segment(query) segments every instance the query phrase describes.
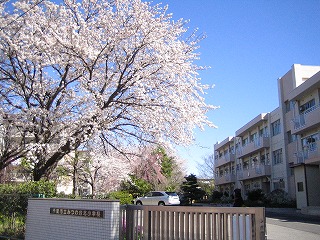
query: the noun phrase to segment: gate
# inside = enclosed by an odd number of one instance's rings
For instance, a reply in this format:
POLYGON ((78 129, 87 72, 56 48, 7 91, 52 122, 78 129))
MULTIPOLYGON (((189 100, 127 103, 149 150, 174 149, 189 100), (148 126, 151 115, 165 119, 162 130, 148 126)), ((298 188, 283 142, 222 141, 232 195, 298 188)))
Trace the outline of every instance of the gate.
POLYGON ((148 240, 213 240, 266 240, 266 229, 265 208, 225 207, 221 207, 167 206, 143 206, 127 205, 121 206, 120 223, 120 239, 135 240, 141 239, 148 240))

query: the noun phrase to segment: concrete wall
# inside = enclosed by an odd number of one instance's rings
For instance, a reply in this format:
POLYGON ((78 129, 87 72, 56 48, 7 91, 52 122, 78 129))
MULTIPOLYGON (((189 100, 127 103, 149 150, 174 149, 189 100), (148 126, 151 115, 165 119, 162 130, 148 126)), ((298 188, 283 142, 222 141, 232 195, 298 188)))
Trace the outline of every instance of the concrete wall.
POLYGON ((26 227, 26 240, 75 240, 73 239, 82 240, 92 240, 96 239, 119 240, 119 231, 120 203, 117 201, 84 200, 39 199, 29 199, 28 204, 28 209, 26 227))
POLYGON ((295 87, 299 86, 300 85, 307 79, 311 77, 319 71, 320 71, 320 66, 310 66, 298 64, 294 64, 292 67, 293 71, 293 79, 295 79, 294 86, 295 87))
POLYGON ((277 108, 270 113, 269 125, 271 141, 270 148, 270 159, 272 167, 271 186, 271 191, 275 190, 274 187, 274 183, 278 182, 282 179, 285 183, 285 187, 284 191, 289 192, 289 188, 288 187, 289 185, 288 180, 287 165, 288 165, 286 156, 285 151, 285 141, 284 139, 285 135, 283 125, 283 120, 280 108, 277 108), (280 133, 274 136, 272 136, 272 123, 280 119, 281 129, 280 133), (282 163, 275 164, 273 161, 273 152, 281 149, 282 151, 282 163))
POLYGON ((295 179, 296 187, 296 194, 297 208, 300 209, 307 206, 307 193, 305 179, 305 169, 304 165, 301 165, 294 168, 295 179), (298 185, 299 183, 302 184, 303 191, 299 191, 298 189, 298 185))

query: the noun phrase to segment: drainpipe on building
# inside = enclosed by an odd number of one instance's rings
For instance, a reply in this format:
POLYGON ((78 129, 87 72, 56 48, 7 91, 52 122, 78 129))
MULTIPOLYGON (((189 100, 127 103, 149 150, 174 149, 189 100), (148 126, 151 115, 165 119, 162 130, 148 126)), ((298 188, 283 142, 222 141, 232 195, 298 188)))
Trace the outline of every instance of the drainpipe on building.
POLYGON ((306 166, 304 163, 304 170, 305 182, 306 196, 307 206, 309 206, 308 190, 307 177, 306 170, 306 166))

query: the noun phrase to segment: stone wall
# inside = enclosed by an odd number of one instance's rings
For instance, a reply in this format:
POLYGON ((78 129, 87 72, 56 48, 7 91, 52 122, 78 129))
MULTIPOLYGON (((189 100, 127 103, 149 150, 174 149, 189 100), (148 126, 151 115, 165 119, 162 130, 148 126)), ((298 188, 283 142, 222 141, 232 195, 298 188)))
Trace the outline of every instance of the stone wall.
POLYGON ((26 227, 26 240, 69 240, 73 239, 82 240, 104 239, 109 240, 119 240, 119 227, 120 205, 119 201, 93 200, 80 200, 58 199, 29 199, 28 204, 28 209, 26 227))

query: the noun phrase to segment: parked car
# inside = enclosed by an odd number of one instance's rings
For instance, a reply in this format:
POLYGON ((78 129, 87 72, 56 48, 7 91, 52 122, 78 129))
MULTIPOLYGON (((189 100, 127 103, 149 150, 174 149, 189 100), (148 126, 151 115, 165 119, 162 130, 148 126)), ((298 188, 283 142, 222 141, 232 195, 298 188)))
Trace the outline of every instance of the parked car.
POLYGON ((176 192, 157 191, 154 191, 150 192, 143 197, 136 198, 133 202, 137 205, 179 205, 180 203, 179 197, 176 192))

